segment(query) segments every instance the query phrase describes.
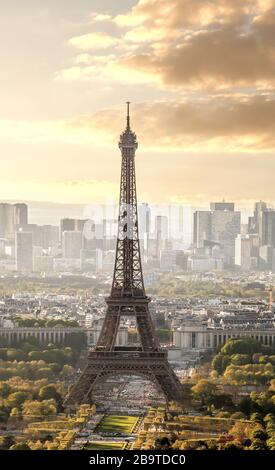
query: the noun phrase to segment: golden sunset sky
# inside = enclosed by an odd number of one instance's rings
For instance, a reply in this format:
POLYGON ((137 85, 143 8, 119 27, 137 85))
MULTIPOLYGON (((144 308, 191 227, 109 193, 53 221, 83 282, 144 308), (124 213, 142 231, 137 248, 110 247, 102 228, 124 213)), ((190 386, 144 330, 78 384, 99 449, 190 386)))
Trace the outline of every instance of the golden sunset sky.
POLYGON ((1 71, 0 81, 0 199, 10 199, 72 203, 104 202, 106 198, 117 197, 119 187, 120 157, 117 145, 119 135, 125 124, 125 101, 132 101, 132 126, 138 137, 137 167, 139 200, 151 202, 174 202, 207 205, 209 201, 224 198, 235 201, 241 206, 251 207, 254 201, 261 199, 274 203, 275 197, 275 0, 23 0, 9 0, 0 4, 1 71))

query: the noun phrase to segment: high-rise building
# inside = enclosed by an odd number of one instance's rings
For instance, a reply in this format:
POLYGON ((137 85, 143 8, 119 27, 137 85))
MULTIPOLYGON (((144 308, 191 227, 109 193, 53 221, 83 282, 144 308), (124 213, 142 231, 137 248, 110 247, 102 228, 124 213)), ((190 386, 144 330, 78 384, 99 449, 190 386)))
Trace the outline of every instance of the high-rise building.
POLYGON ((74 259, 80 259, 80 252, 82 248, 83 240, 83 235, 81 231, 64 231, 63 233, 62 242, 62 246, 63 258, 74 259))
POLYGON ((139 226, 139 235, 141 240, 144 240, 145 237, 148 237, 151 229, 151 211, 150 207, 148 203, 143 203, 138 205, 139 226))
POLYGON ((61 219, 60 224, 61 238, 64 231, 74 231, 76 223, 75 224, 75 219, 65 218, 66 219, 61 219))
POLYGON ((87 219, 79 219, 63 218, 65 219, 61 219, 60 224, 61 236, 64 231, 80 231, 82 232, 87 219))
POLYGON ((24 225, 28 224, 28 208, 27 204, 23 203, 16 203, 15 205, 14 203, 15 213, 15 224, 18 225, 24 225))
POLYGON ((269 245, 275 248, 275 210, 267 209, 263 211, 262 211, 260 219, 259 228, 259 234, 261 242, 261 245, 269 245))
POLYGON ((46 249, 59 246, 59 228, 58 226, 48 225, 43 225, 42 228, 42 246, 45 250, 46 249))
POLYGON ((221 202, 211 202, 210 205, 210 210, 213 211, 234 211, 234 203, 230 202, 227 202, 223 201, 221 202))
POLYGON ((241 215, 239 211, 229 210, 216 210, 211 212, 211 237, 212 241, 217 242, 223 247, 223 252, 225 256, 226 263, 229 265, 234 265, 235 245, 235 239, 241 230, 241 215))
POLYGON ((210 240, 211 240, 211 212, 209 211, 196 211, 194 214, 193 237, 194 244, 196 248, 201 248, 205 246, 205 241, 210 240))
POLYGON ((194 214, 193 240, 196 248, 204 248, 210 250, 215 246, 219 246, 224 258, 226 265, 234 265, 235 239, 241 230, 241 216, 240 212, 234 210, 234 203, 220 202, 210 203, 211 211, 196 211, 194 214))
POLYGON ((235 265, 240 267, 241 269, 246 271, 256 269, 258 268, 259 250, 260 242, 258 234, 250 234, 244 235, 238 234, 235 240, 235 265))
POLYGON ((25 225, 19 225, 18 227, 18 231, 23 232, 32 233, 33 239, 33 245, 42 247, 43 245, 43 231, 42 226, 35 224, 27 224, 25 225))
POLYGON ((20 226, 28 223, 28 208, 27 204, 21 203, 12 204, 6 203, 0 203, 0 238, 4 238, 10 241, 14 241, 16 228, 19 228, 20 226))
POLYGON ((261 229, 259 228, 262 224, 262 214, 266 209, 267 211, 267 205, 264 201, 260 201, 255 203, 254 208, 254 213, 253 217, 249 217, 248 229, 249 233, 256 233, 260 234, 261 229))
POLYGON ((15 209, 14 205, 6 203, 1 203, 0 206, 0 238, 2 238, 10 240, 14 240, 15 232, 15 209))
POLYGON ((262 270, 272 270, 273 264, 273 257, 275 263, 275 250, 272 246, 268 245, 262 245, 264 246, 260 246, 259 255, 259 268, 262 270))
POLYGON ((15 244, 16 266, 17 271, 33 271, 33 237, 32 233, 20 231, 15 233, 15 244))

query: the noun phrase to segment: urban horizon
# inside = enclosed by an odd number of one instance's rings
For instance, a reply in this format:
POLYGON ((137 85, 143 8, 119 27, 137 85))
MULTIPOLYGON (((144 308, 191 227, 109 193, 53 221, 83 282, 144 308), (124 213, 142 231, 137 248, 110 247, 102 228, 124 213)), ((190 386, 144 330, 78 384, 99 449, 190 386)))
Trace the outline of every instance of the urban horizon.
POLYGON ((1 53, 0 106, 0 458, 3 465, 32 468, 57 464, 82 466, 101 465, 125 469, 130 465, 207 466, 220 465, 269 466, 275 446, 275 107, 275 0, 11 0, 0 3, 0 45, 1 53))

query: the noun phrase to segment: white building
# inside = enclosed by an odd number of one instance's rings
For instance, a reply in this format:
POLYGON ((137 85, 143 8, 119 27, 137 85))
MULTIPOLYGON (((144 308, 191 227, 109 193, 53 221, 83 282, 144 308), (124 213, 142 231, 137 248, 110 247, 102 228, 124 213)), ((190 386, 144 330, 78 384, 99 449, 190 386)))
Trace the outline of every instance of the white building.
POLYGON ((235 240, 235 265, 240 267, 243 270, 252 270, 258 268, 258 263, 260 240, 258 234, 251 234, 243 235, 239 234, 235 240))

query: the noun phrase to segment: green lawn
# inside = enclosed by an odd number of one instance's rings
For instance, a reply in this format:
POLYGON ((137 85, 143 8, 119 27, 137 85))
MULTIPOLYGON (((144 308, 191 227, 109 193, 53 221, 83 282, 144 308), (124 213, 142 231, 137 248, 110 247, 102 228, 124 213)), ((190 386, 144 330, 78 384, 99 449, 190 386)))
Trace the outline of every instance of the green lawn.
POLYGON ((127 434, 131 434, 139 418, 135 416, 108 415, 105 415, 97 427, 96 432, 110 433, 114 432, 127 434))
POLYGON ((122 450, 125 444, 124 442, 106 442, 102 441, 100 442, 91 442, 84 447, 85 450, 116 450, 122 450))

